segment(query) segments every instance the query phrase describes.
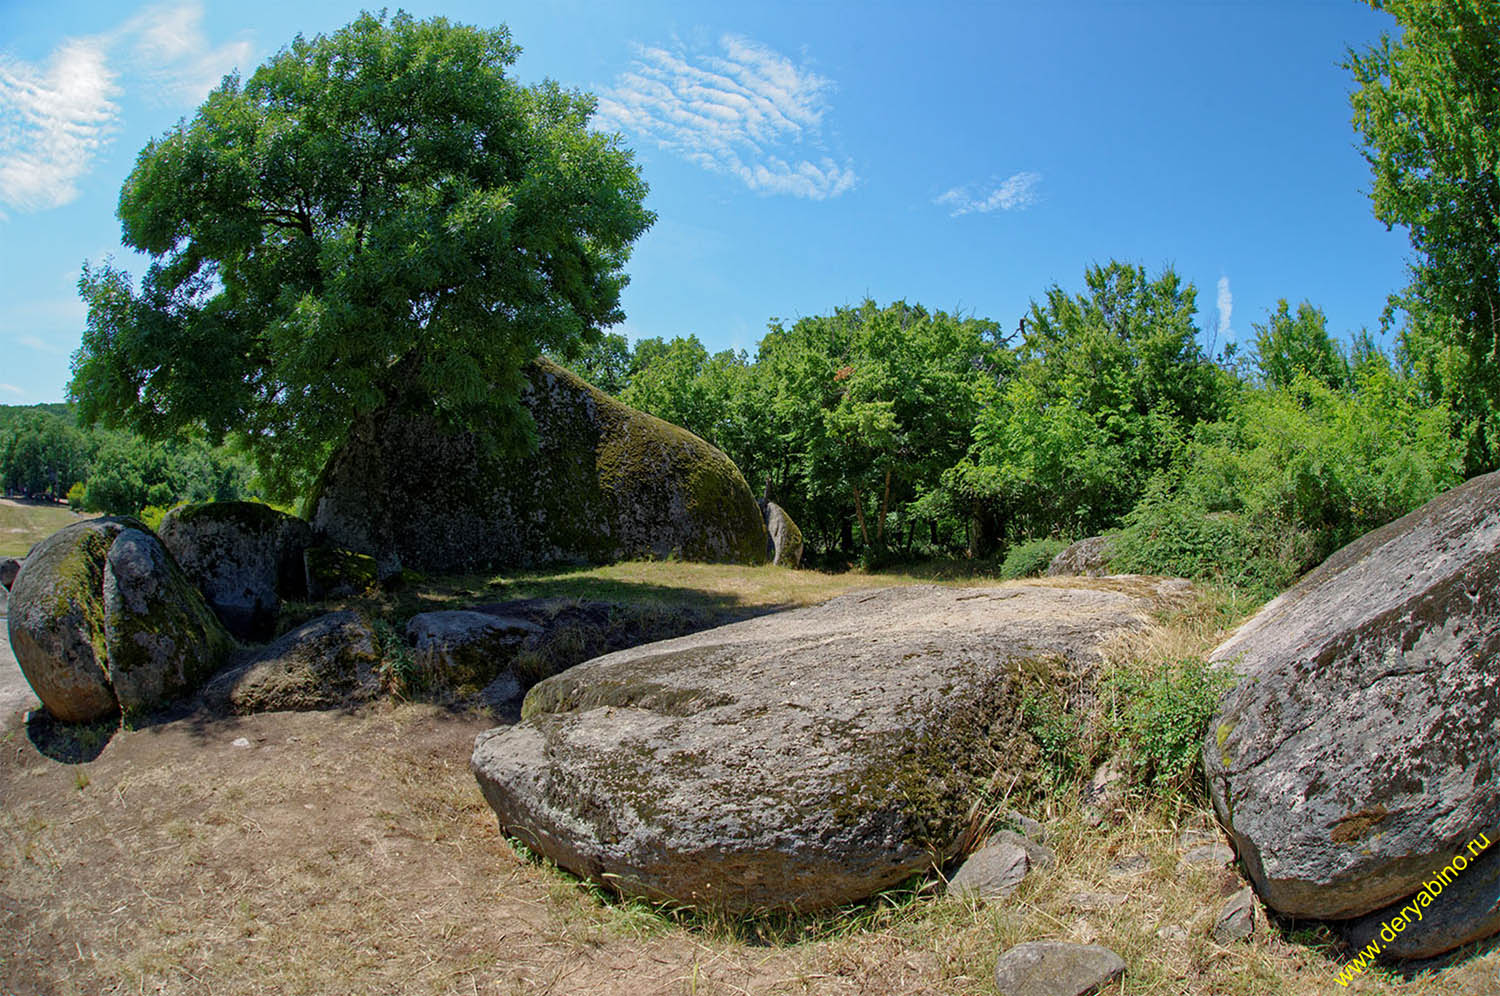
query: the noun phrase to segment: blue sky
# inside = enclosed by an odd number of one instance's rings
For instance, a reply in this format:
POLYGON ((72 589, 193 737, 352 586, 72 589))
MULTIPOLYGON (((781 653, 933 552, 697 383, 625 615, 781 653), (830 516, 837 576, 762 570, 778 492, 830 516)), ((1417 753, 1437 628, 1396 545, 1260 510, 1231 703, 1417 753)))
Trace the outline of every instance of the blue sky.
MULTIPOLYGON (((710 349, 754 347, 769 319, 818 314, 871 297, 988 316, 1010 326, 1053 282, 1076 291, 1086 266, 1119 257, 1156 270, 1169 264, 1198 288, 1199 322, 1209 336, 1246 341, 1280 296, 1322 306, 1336 335, 1377 326, 1386 295, 1404 284, 1408 241, 1370 216, 1368 172, 1349 122, 1344 49, 1371 43, 1394 22, 1355 0, 895 4, 878 0, 856 3, 475 3, 407 3, 411 13, 489 26, 505 22, 524 51, 514 71, 523 82, 550 78, 600 95, 599 125, 621 131, 637 155, 659 220, 636 246, 624 301, 627 336, 697 334, 710 349)), ((85 317, 75 289, 81 264, 113 254, 138 274, 145 266, 120 246, 115 200, 141 146, 195 108, 225 71, 249 72, 296 35, 334 31, 359 13, 358 4, 179 0, 141 5, 63 0, 0 0, 0 404, 62 400, 85 317)))

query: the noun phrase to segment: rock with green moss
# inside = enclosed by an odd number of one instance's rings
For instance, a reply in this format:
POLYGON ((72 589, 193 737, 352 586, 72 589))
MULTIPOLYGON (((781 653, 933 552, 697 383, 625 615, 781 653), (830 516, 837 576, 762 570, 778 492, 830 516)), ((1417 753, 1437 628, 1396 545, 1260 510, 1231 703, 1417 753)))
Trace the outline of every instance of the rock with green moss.
POLYGON ((255 501, 194 503, 177 506, 166 513, 157 532, 162 542, 229 631, 243 640, 267 640, 273 633, 282 598, 304 596, 306 588, 302 553, 312 544, 312 530, 305 521, 255 501))
POLYGON ((415 662, 425 684, 436 687, 471 689, 485 687, 503 675, 510 675, 510 694, 494 696, 504 698, 519 697, 521 687, 514 677, 512 664, 525 641, 544 632, 540 625, 523 618, 462 610, 423 612, 412 617, 407 628, 407 639, 415 649, 415 662))
POLYGON ((384 570, 402 564, 430 572, 562 562, 599 563, 636 558, 763 563, 767 538, 757 505, 737 467, 721 452, 688 431, 625 406, 559 366, 540 359, 527 365, 523 401, 536 425, 539 445, 530 455, 500 460, 481 451, 472 435, 445 433, 414 404, 388 408, 353 426, 346 445, 331 459, 311 504, 313 525, 329 542, 375 556, 384 570))
POLYGON ((803 551, 803 536, 800 529, 782 507, 770 500, 762 500, 760 504, 768 538, 767 554, 772 563, 779 566, 800 567, 803 551))
POLYGON ((306 587, 309 598, 317 600, 369 593, 378 587, 380 578, 377 561, 374 557, 338 547, 326 546, 308 547, 303 554, 306 587))
POLYGON ((479 735, 472 768, 503 830, 569 870, 633 895, 731 911, 813 909, 863 899, 955 855, 964 838, 970 804, 992 779, 1003 786, 1026 776, 1040 760, 1019 704, 1032 682, 1054 680, 1057 666, 1095 662, 1102 639, 1145 624, 1152 601, 1099 583, 1096 589, 1020 585, 986 589, 906 587, 842 596, 820 606, 773 614, 596 658, 537 684, 524 700, 521 723, 479 735))
POLYGON ((123 708, 128 716, 155 708, 193 691, 225 661, 233 642, 156 537, 134 519, 108 517, 72 524, 36 545, 17 577, 11 593, 8 627, 13 650, 24 675, 50 713, 65 722, 87 722, 123 708))
POLYGON ((234 713, 322 709, 355 705, 375 698, 381 693, 379 644, 372 624, 354 612, 340 611, 315 618, 264 647, 240 652, 228 667, 204 687, 203 698, 210 706, 234 713))

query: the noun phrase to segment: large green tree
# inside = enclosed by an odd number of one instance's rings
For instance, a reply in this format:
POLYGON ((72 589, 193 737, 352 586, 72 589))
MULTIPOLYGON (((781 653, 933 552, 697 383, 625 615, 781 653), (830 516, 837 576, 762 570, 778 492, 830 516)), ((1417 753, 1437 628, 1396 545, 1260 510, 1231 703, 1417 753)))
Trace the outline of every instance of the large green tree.
POLYGON ((1378 44, 1362 53, 1350 51, 1346 64, 1358 88, 1351 93, 1354 125, 1364 140, 1373 179, 1371 194, 1375 216, 1389 226, 1407 227, 1415 253, 1411 285, 1395 303, 1408 314, 1402 349, 1431 394, 1449 401, 1465 426, 1469 473, 1500 466, 1500 234, 1500 5, 1491 0, 1366 0, 1394 17, 1402 30, 1398 39, 1384 34, 1378 44))
POLYGON ((71 387, 84 420, 126 425, 158 438, 192 427, 245 436, 268 484, 283 495, 304 486, 357 417, 390 402, 416 397, 450 425, 463 425, 498 447, 520 446, 531 429, 518 403, 521 364, 542 349, 567 354, 622 318, 619 301, 629 247, 654 219, 642 204, 647 189, 618 137, 587 130, 594 99, 549 82, 523 87, 506 74, 519 52, 505 28, 484 30, 400 14, 364 16, 331 35, 293 41, 245 81, 227 76, 192 118, 146 146, 122 190, 118 210, 125 244, 153 257, 139 288, 113 264, 85 268, 79 285, 90 312, 71 387))

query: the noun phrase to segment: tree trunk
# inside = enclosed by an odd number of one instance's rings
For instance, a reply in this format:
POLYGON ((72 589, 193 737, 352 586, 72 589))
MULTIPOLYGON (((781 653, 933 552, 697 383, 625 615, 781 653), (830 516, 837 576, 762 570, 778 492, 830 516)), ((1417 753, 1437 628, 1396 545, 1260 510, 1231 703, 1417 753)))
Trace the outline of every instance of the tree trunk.
POLYGON ((880 516, 877 525, 877 541, 883 541, 883 535, 885 527, 888 509, 892 471, 889 466, 885 472, 884 487, 880 509, 880 516))
POLYGON ((856 484, 853 488, 855 507, 859 525, 862 544, 866 547, 870 546, 860 492, 856 484))

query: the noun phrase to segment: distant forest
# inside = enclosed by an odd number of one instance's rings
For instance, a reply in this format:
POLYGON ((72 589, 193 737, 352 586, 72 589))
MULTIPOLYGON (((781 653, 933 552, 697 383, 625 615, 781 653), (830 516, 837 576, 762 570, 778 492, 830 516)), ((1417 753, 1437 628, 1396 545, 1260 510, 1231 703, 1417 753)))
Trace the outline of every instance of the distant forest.
POLYGON ((47 404, 31 406, 0 406, 0 487, 6 496, 66 500, 77 509, 115 514, 143 514, 154 520, 161 510, 183 501, 234 500, 258 494, 250 462, 226 446, 215 447, 200 439, 186 438, 152 442, 128 431, 81 427, 70 405, 47 404))

